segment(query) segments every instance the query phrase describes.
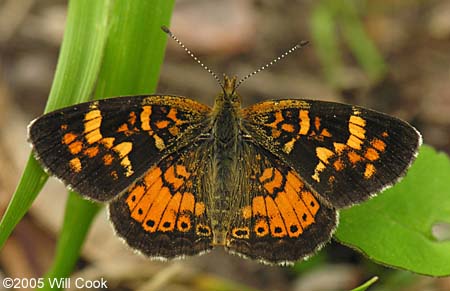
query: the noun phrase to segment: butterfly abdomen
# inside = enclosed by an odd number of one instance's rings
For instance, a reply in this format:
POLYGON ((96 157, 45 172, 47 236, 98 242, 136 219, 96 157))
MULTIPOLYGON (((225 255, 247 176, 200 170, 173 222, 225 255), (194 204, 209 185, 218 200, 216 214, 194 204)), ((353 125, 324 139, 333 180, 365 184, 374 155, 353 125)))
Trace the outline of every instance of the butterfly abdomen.
POLYGON ((214 244, 219 245, 224 245, 227 230, 230 223, 229 213, 236 203, 235 187, 237 179, 236 175, 238 172, 239 162, 236 153, 239 140, 239 118, 237 113, 235 104, 225 98, 224 102, 216 103, 215 114, 212 119, 213 127, 212 126, 213 146, 213 170, 212 177, 214 185, 212 193, 210 193, 210 212, 212 225, 214 236, 214 244))

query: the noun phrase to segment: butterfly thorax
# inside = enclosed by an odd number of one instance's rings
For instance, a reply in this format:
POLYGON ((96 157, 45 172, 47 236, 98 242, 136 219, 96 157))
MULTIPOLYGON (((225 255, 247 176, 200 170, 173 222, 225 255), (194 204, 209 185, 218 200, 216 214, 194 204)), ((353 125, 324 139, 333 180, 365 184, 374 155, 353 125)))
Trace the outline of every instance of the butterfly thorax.
POLYGON ((209 201, 211 219, 214 236, 214 240, 213 244, 223 245, 225 241, 226 232, 231 219, 229 214, 230 210, 234 208, 236 203, 237 179, 239 163, 236 153, 240 142, 240 118, 239 114, 241 106, 240 102, 240 98, 235 92, 236 78, 229 78, 225 76, 224 81, 223 92, 216 99, 211 120, 212 124, 212 138, 213 142, 212 167, 212 190, 209 201))

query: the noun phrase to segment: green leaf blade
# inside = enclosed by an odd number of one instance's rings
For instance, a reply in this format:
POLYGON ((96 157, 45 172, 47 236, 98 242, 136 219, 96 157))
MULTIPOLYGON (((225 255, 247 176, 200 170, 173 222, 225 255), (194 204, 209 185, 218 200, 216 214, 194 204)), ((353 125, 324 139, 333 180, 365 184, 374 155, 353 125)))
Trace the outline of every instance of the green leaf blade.
POLYGON ((172 11, 175 1, 143 1, 116 1, 112 10, 114 17, 111 22, 110 33, 102 67, 99 77, 95 97, 104 97, 145 94, 154 93, 159 76, 159 72, 162 64, 167 40, 167 35, 163 33, 160 27, 169 23, 170 15, 167 11, 172 11))
POLYGON ((401 269, 406 269, 421 274, 436 276, 445 276, 450 274, 450 241, 438 241, 432 234, 432 228, 435 223, 441 222, 450 223, 450 188, 448 184, 450 173, 450 160, 443 154, 438 154, 430 147, 422 146, 419 156, 405 179, 393 188, 387 190, 372 200, 357 206, 341 211, 341 222, 335 236, 341 243, 361 251, 374 261, 401 269))
MULTIPOLYGON (((104 9, 109 7, 111 0, 93 1, 81 0, 70 2, 66 30, 53 83, 45 111, 50 111, 76 103, 88 100, 93 90, 101 64, 107 32, 107 16, 104 9), (96 27, 97 29, 93 31, 88 27, 96 27), (80 84, 80 76, 84 76, 80 84)), ((0 223, 0 248, 2 247, 17 224, 29 209, 32 203, 39 193, 48 177, 31 154, 18 186, 0 223)))
MULTIPOLYGON (((105 37, 106 42, 103 46, 101 65, 95 79, 97 85, 94 94, 95 99, 124 95, 136 95, 140 93, 150 93, 155 90, 163 58, 167 36, 160 30, 160 26, 169 22, 170 17, 174 2, 161 0, 155 1, 136 0, 134 1, 116 1, 109 6, 105 6, 104 12, 108 19, 108 28, 105 37), (150 24, 145 20, 151 19, 150 24)), ((78 195, 71 192, 66 207, 66 212, 57 247, 57 254, 51 270, 47 274, 47 278, 64 278, 69 276, 78 258, 80 250, 93 220, 101 205, 99 205, 83 199, 78 195)))
MULTIPOLYGON (((160 29, 160 25, 168 25, 174 1, 145 1, 79 0, 70 2, 65 34, 52 87, 47 105, 46 112, 95 98, 144 93, 150 93, 155 90, 164 53, 167 36, 160 29)), ((76 194, 71 193, 67 202, 63 226, 57 246, 56 257, 52 267, 47 275, 48 278, 63 278, 68 277, 78 258, 80 250, 93 219, 101 206, 84 200, 76 194)), ((0 247, 5 242, 14 228, 29 208, 48 178, 35 159, 31 157, 12 201, 0 224, 0 247)))

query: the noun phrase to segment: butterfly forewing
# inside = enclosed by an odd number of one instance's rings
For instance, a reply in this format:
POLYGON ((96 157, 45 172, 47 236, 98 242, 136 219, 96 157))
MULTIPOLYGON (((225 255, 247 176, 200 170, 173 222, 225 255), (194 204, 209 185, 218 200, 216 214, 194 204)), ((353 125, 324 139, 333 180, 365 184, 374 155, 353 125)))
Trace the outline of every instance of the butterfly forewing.
POLYGON ((295 169, 302 179, 312 187, 314 191, 335 207, 341 208, 363 201, 397 181, 403 176, 415 157, 422 138, 416 129, 405 122, 390 116, 360 107, 330 102, 301 100, 279 100, 259 103, 243 110, 244 124, 245 131, 255 139, 262 147, 266 148, 295 169))
POLYGON ((29 138, 33 146, 35 154, 48 171, 62 180, 66 184, 83 195, 99 201, 107 201, 114 197, 129 186, 132 182, 140 177, 153 165, 159 160, 179 147, 190 142, 191 135, 204 126, 206 117, 210 111, 209 107, 186 98, 171 96, 134 96, 107 99, 85 103, 69 107, 49 113, 35 120, 29 127, 29 138))

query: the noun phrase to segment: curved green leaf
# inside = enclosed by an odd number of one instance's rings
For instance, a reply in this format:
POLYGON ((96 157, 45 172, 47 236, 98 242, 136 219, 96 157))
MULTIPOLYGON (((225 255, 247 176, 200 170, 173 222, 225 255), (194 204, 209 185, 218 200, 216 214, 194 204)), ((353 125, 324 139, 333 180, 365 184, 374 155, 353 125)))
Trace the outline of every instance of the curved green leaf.
MULTIPOLYGON (((175 1, 147 1, 143 0, 125 1, 99 0, 100 1, 78 0, 69 2, 68 15, 66 29, 53 84, 45 112, 94 98, 101 98, 129 94, 152 93, 156 86, 160 68, 162 63, 167 35, 160 30, 161 25, 167 25, 175 1)), ((63 225, 57 247, 57 254, 53 265, 46 277, 51 278, 61 278, 68 277, 78 257, 80 249, 93 219, 99 208, 97 204, 84 200, 75 193, 70 192, 63 225)), ((34 158, 31 156, 23 175, 9 206, 0 223, 0 248, 4 243, 14 228, 29 208, 48 178, 34 158)), ((44 287, 51 289, 49 285, 44 287)))
MULTIPOLYGON (((104 12, 109 13, 108 20, 108 30, 100 70, 97 76, 97 86, 94 98, 98 99, 113 96, 154 92, 156 87, 160 69, 163 59, 167 37, 160 29, 161 25, 167 25, 170 17, 174 2, 161 0, 155 1, 137 0, 133 1, 115 1, 110 4, 105 2, 104 12)), ((76 262, 80 249, 94 217, 98 210, 98 206, 80 198, 77 194, 71 193, 66 208, 66 213, 57 248, 57 254, 53 265, 46 277, 51 278, 61 278, 68 277, 76 262)), ((87 8, 90 1, 85 2, 87 8)), ((96 30, 94 25, 90 30, 96 30)))
MULTIPOLYGON (((88 100, 93 90, 99 71, 107 35, 107 9, 111 0, 93 1, 70 1, 65 34, 54 79, 46 108, 47 112, 66 106, 88 100)), ((18 186, 0 223, 0 249, 4 244, 16 225, 28 210, 45 183, 48 177, 33 157, 31 155, 18 186)))
POLYGON ((450 274, 450 241, 440 241, 433 236, 432 229, 436 223, 450 223, 450 162, 446 154, 438 154, 432 148, 422 145, 419 156, 403 181, 366 203, 341 211, 341 222, 335 236, 340 242, 364 253, 373 260, 383 264, 423 274, 437 276, 445 276, 450 274))

